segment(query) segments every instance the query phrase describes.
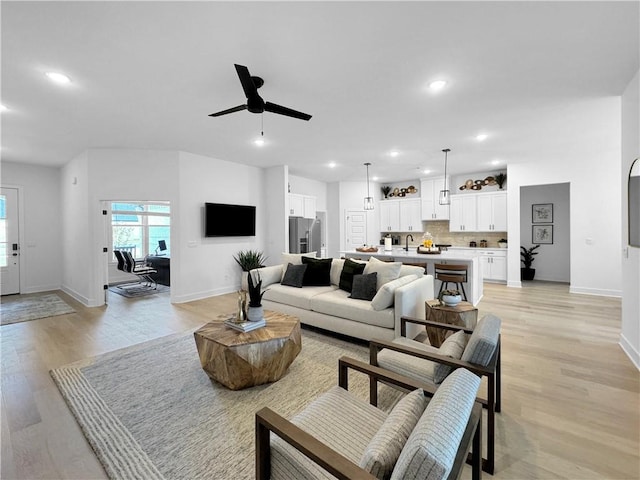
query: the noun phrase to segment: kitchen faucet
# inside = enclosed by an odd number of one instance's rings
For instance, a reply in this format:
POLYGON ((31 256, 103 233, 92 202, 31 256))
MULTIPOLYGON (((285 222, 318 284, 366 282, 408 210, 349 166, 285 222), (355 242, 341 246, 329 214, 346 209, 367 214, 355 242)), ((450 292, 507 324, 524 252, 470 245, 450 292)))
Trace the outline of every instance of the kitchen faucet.
POLYGON ((410 234, 409 233, 406 237, 406 245, 404 249, 404 250, 408 252, 409 249, 408 248, 409 237, 411 237, 411 241, 413 242, 414 240, 413 236, 410 234))

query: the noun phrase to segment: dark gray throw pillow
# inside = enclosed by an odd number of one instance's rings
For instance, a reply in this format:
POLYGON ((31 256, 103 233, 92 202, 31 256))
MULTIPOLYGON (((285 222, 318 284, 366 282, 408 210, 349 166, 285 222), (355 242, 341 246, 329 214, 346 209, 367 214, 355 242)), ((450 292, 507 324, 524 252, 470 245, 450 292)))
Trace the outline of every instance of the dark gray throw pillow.
POLYGON ((343 290, 351 293, 352 289, 353 279, 354 275, 363 273, 366 264, 356 262, 350 259, 346 259, 344 263, 343 268, 341 272, 339 284, 339 288, 343 290))
POLYGON ((302 263, 308 266, 307 267, 303 280, 303 286, 330 286, 330 275, 332 260, 331 258, 323 259, 318 259, 310 257, 302 257, 302 263))
POLYGON ((307 268, 307 264, 295 265, 288 263, 287 269, 283 278, 281 282, 282 285, 290 286, 300 288, 303 286, 303 280, 305 272, 307 268))
POLYGON ((371 301, 376 294, 377 278, 377 272, 365 275, 363 274, 353 276, 353 281, 352 292, 349 298, 360 299, 371 301))

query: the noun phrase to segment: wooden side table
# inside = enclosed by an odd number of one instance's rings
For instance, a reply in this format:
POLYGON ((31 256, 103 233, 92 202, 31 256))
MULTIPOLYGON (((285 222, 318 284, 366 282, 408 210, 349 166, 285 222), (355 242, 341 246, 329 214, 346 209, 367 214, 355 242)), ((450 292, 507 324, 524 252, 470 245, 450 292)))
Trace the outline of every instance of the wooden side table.
MULTIPOLYGON (((462 301, 454 307, 441 305, 439 299, 425 301, 426 320, 462 326, 471 329, 475 328, 477 321, 478 309, 468 302, 462 301)), ((426 327, 427 333, 431 345, 439 348, 446 337, 452 333, 444 330, 433 327, 426 327)))

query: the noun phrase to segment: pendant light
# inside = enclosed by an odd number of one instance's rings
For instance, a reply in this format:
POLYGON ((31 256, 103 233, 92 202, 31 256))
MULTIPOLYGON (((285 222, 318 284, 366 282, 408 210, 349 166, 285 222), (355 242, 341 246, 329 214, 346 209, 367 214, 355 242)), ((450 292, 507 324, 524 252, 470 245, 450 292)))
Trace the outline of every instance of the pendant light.
POLYGON ((369 177, 369 166, 372 164, 368 162, 363 164, 366 166, 367 172, 367 195, 364 199, 364 210, 373 210, 374 208, 374 204, 373 197, 370 196, 369 177))
POLYGON ((440 190, 439 197, 439 205, 450 205, 450 191, 447 185, 447 165, 448 153, 451 150, 447 148, 442 150, 445 154, 444 184, 443 189, 444 190, 440 190))

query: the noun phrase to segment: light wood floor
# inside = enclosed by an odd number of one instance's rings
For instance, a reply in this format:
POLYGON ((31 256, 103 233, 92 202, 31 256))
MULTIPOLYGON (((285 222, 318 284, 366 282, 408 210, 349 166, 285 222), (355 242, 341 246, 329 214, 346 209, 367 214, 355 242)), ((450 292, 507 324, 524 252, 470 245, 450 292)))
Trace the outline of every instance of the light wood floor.
MULTIPOLYGON (((486 283, 484 297, 479 306, 481 315, 490 311, 503 319, 503 412, 497 415, 496 479, 640 479, 640 375, 617 344, 620 331, 620 301, 608 298, 570 294, 566 285, 534 282, 521 290, 486 283)), ((78 311, 72 314, 0 327, 1 349, 1 479, 102 479, 106 476, 49 375, 49 370, 74 361, 199 326, 216 313, 234 310, 235 294, 171 306, 168 294, 129 300, 110 293, 108 307, 87 309, 63 293, 57 292, 78 311)))

